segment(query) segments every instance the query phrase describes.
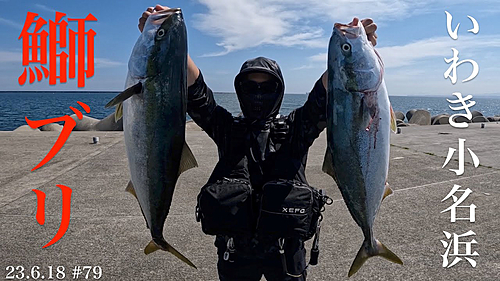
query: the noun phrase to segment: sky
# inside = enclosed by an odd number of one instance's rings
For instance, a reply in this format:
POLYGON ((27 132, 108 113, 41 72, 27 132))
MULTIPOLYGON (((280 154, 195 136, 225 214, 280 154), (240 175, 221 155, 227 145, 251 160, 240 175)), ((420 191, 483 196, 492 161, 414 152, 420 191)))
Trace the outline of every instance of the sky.
MULTIPOLYGON (((452 97, 453 92, 476 95, 500 95, 498 79, 500 72, 500 31, 497 26, 500 8, 497 0, 412 1, 376 0, 304 0, 300 1, 282 0, 186 0, 182 1, 171 1, 161 4, 182 9, 188 32, 189 53, 202 72, 209 87, 216 92, 234 92, 233 80, 245 60, 261 56, 269 57, 277 61, 282 70, 286 85, 286 93, 303 94, 311 90, 315 82, 326 69, 326 55, 329 37, 335 22, 348 23, 355 16, 361 18, 372 18, 378 26, 378 43, 376 47, 385 63, 385 81, 390 95, 406 96, 425 95, 452 97), (450 65, 444 61, 453 57, 452 48, 459 50, 459 60, 473 59, 479 65, 479 75, 470 82, 461 82, 472 73, 472 64, 464 63, 457 68, 458 81, 454 85, 443 76, 450 65), (452 25, 453 29, 459 24, 457 41, 448 36, 445 10, 453 16, 452 25), (479 31, 476 35, 467 31, 474 26, 468 16, 474 17, 479 24, 479 31)), ((57 91, 74 90, 103 91, 121 91, 124 87, 130 53, 140 33, 137 27, 138 19, 146 8, 158 2, 130 0, 114 1, 74 0, 36 1, 0 0, 0 30, 2 34, 0 42, 0 91, 18 91, 41 90, 57 91), (66 13, 66 18, 84 18, 90 13, 97 18, 97 22, 88 22, 85 27, 96 32, 94 47, 95 53, 95 75, 85 80, 85 88, 78 88, 76 79, 70 79, 64 84, 49 85, 48 78, 19 86, 18 77, 23 73, 22 58, 22 40, 18 40, 28 12, 36 13, 47 21, 55 19, 55 11, 66 13)), ((76 23, 69 22, 69 28, 76 29, 76 23)))

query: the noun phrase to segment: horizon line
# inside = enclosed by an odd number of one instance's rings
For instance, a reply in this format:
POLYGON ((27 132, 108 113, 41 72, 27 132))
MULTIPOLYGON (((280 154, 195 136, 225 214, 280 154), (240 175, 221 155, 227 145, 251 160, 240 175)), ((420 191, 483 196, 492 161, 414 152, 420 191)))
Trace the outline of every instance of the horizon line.
MULTIPOLYGON (((9 93, 67 93, 120 93, 123 91, 101 90, 0 90, 0 94, 9 93)), ((446 97, 446 95, 432 94, 416 94, 414 95, 390 95, 388 96, 409 97, 446 97)), ((481 97, 490 96, 488 97, 495 96, 500 97, 500 93, 485 93, 481 94, 473 94, 473 96, 477 96, 481 97)), ((291 92, 289 93, 285 93, 285 95, 308 95, 310 92, 302 93, 295 93, 291 92)), ((213 93, 220 94, 235 94, 235 92, 217 91, 213 91, 213 93)))

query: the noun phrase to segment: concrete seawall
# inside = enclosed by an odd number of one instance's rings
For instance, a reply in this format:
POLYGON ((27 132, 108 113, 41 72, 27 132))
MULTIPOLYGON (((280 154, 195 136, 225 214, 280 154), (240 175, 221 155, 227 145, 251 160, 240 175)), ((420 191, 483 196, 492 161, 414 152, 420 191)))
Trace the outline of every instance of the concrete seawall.
MULTIPOLYGON (((47 278, 47 266, 65 266, 66 280, 72 280, 71 270, 76 266, 99 266, 103 269, 102 280, 217 280, 216 250, 213 245, 214 237, 202 234, 200 225, 195 221, 194 210, 199 189, 207 180, 217 160, 216 146, 205 134, 194 127, 186 132, 187 140, 200 166, 185 172, 180 177, 164 232, 166 240, 198 266, 197 270, 190 268, 170 254, 159 251, 147 256, 142 251, 150 239, 150 235, 136 200, 123 190, 130 179, 122 132, 73 132, 61 151, 47 164, 34 172, 29 171, 43 159, 57 139, 59 132, 0 132, 0 238, 1 268, 23 266, 27 274, 32 266, 39 266, 47 278), (64 237, 51 247, 41 248, 55 236, 61 220, 61 191, 55 184, 62 184, 72 188, 70 227, 64 237), (33 189, 44 191, 47 197, 45 209, 46 221, 43 226, 38 224, 35 218, 37 203, 33 189), (92 144, 92 136, 99 136, 99 144, 92 144)), ((471 124, 469 129, 455 129, 449 126, 402 127, 402 134, 392 135, 391 158, 388 182, 395 193, 383 202, 377 217, 374 230, 376 237, 404 261, 404 267, 379 258, 370 259, 351 280, 500 280, 500 220, 497 212, 500 208, 500 125, 491 123, 481 129, 479 124, 471 124), (472 257, 478 264, 474 269, 465 259, 449 269, 442 267, 445 249, 439 240, 447 240, 443 232, 462 234, 471 230, 477 235, 462 238, 461 242, 478 241, 471 247, 480 255, 472 257), (452 199, 440 202, 453 188, 455 183, 473 191, 461 206, 476 205, 476 222, 462 221, 450 223, 450 212, 440 213, 453 204, 452 199), (447 169, 457 169, 458 161, 453 160, 442 169, 449 147, 457 149, 453 159, 458 159, 458 138, 466 139, 465 148, 469 148, 479 157, 481 164, 477 169, 473 167, 469 153, 465 149, 465 173, 460 177, 447 169)), ((326 144, 324 131, 310 149, 306 176, 311 185, 325 190, 335 203, 326 208, 321 235, 319 265, 308 270, 308 280, 347 280, 347 272, 363 240, 362 232, 351 217, 333 180, 321 171, 326 144)), ((459 212, 459 217, 468 216, 468 211, 459 212)), ((466 251, 463 244, 459 252, 466 251)), ((310 240, 306 245, 309 253, 310 240)))

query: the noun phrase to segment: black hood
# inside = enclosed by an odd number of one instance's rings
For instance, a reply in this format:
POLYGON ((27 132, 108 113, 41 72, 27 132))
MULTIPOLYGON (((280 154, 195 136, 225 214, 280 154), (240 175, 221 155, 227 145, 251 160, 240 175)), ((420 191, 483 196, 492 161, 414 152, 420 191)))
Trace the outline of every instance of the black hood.
POLYGON ((242 101, 242 94, 239 88, 240 87, 240 83, 245 77, 249 73, 253 73, 257 72, 266 73, 271 75, 277 80, 279 84, 277 101, 274 106, 270 111, 265 118, 271 118, 277 115, 279 112, 283 98, 285 89, 284 81, 279 65, 273 60, 268 58, 262 57, 258 57, 253 59, 247 60, 242 66, 239 73, 235 78, 234 84, 236 93, 238 97, 243 113, 244 113, 242 101))

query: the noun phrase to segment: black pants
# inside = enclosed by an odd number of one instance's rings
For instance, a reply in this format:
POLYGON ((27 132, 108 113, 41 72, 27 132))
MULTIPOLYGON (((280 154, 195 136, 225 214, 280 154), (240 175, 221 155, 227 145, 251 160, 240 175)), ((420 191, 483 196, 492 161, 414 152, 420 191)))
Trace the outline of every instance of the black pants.
POLYGON ((284 247, 287 273, 284 272, 281 256, 278 251, 278 244, 261 243, 257 246, 253 245, 247 241, 242 241, 235 238, 235 251, 230 256, 228 260, 224 260, 224 254, 227 249, 227 237, 217 236, 215 243, 218 250, 218 272, 220 281, 260 281, 263 274, 267 281, 306 281, 306 263, 305 259, 306 253, 303 242, 299 240, 285 240, 284 247))

